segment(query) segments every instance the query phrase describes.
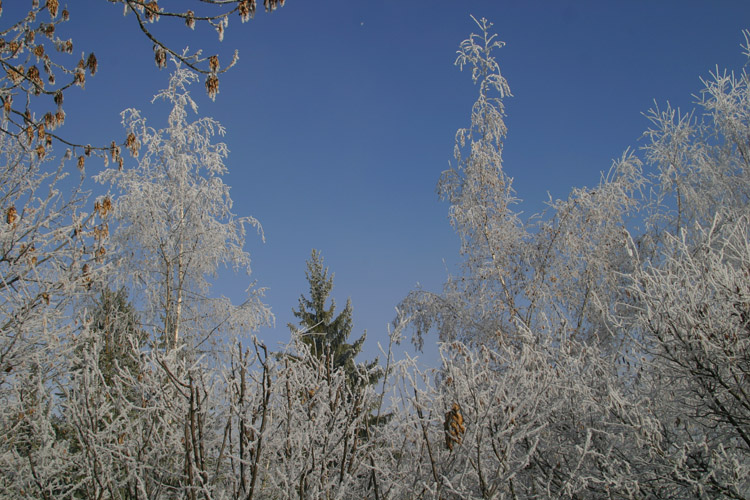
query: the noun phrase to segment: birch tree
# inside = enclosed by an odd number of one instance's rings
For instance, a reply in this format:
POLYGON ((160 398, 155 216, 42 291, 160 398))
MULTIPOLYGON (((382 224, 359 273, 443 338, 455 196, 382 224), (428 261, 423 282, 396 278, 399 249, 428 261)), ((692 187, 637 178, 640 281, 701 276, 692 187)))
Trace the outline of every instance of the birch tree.
POLYGON ((398 308, 411 315, 415 330, 414 342, 419 346, 425 333, 435 326, 442 341, 460 340, 470 343, 496 344, 511 340, 521 328, 553 334, 561 338, 574 337, 606 339, 613 335, 606 323, 607 313, 621 286, 617 276, 629 263, 624 259, 625 223, 637 213, 639 196, 644 184, 640 160, 631 153, 623 154, 595 188, 575 188, 566 200, 549 200, 547 212, 524 218, 516 207, 520 203, 512 186, 512 180, 503 166, 502 148, 507 133, 503 100, 511 96, 510 88, 500 69, 495 52, 504 46, 491 31, 491 22, 474 19, 480 31, 461 43, 455 65, 469 68, 479 93, 471 114, 471 125, 456 132, 455 165, 441 176, 437 191, 450 205, 450 220, 461 240, 462 263, 459 272, 449 277, 441 294, 418 290, 410 294, 398 308))
POLYGON ((270 320, 270 312, 259 300, 259 291, 251 291, 243 303, 234 307, 227 298, 210 296, 211 281, 220 266, 227 266, 236 271, 250 272, 250 258, 244 247, 246 225, 261 230, 259 222, 251 217, 238 217, 233 214, 229 188, 220 178, 226 171, 224 161, 229 151, 224 143, 213 143, 214 136, 223 134, 224 130, 218 122, 207 117, 190 122, 187 114, 198 110, 186 87, 198 77, 179 65, 170 78, 169 87, 156 95, 155 99, 164 99, 172 105, 166 128, 156 129, 149 126, 139 111, 131 108, 123 112, 123 123, 128 131, 128 144, 138 161, 137 166, 120 169, 109 169, 96 176, 97 181, 110 184, 117 194, 112 210, 119 223, 112 237, 118 248, 117 261, 119 279, 127 281, 144 305, 144 320, 167 350, 184 345, 194 348, 201 346, 211 338, 227 332, 250 331, 270 320))

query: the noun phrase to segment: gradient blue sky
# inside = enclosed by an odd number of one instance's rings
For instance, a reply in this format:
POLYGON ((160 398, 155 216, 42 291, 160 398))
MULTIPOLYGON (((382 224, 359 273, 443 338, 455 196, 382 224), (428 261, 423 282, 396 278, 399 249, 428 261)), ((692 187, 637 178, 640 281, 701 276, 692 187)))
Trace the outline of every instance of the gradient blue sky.
MULTIPOLYGON (((341 306, 349 296, 354 304, 355 335, 367 328, 366 359, 375 356, 377 342, 386 342, 386 328, 397 304, 417 283, 438 292, 448 270, 458 262, 458 241, 447 221, 448 206, 436 199, 435 184, 451 160, 455 130, 467 124, 476 92, 469 75, 452 66, 459 42, 477 29, 469 15, 488 18, 506 45, 497 55, 514 96, 506 100, 509 132, 503 157, 526 213, 539 212, 548 196, 565 197, 572 186, 597 184, 600 175, 627 147, 635 147, 648 122, 642 115, 655 101, 689 109, 703 77, 716 67, 741 70, 746 59, 741 53, 742 29, 750 27, 750 2, 743 0, 504 1, 500 0, 432 1, 288 0, 285 7, 270 15, 261 12, 247 25, 232 18, 223 43, 208 29, 192 32, 163 18, 154 29, 177 46, 203 47, 227 62, 231 47, 240 49, 239 65, 223 77, 216 102, 205 99, 202 83, 193 90, 202 114, 216 118, 229 130, 224 140, 230 148, 228 184, 232 186, 235 213, 257 217, 264 227, 266 243, 249 233, 247 247, 253 260, 253 280, 267 289, 266 300, 276 314, 276 326, 258 332, 271 346, 290 337, 286 325, 301 293, 306 292, 305 263, 313 247, 319 249, 336 277, 334 295, 341 306)), ((98 74, 87 82, 86 91, 66 93, 67 132, 101 144, 123 135, 118 112, 127 107, 139 107, 156 126, 165 123, 166 108, 148 103, 155 92, 167 84, 168 73, 155 68, 150 43, 138 31, 133 17, 122 17, 122 8, 103 1, 70 0, 71 22, 61 28, 77 41, 76 52, 95 50, 100 63, 98 74)), ((240 299, 248 278, 223 276, 215 291, 240 299)), ((5 1, 2 23, 8 23, 14 6, 5 1)))

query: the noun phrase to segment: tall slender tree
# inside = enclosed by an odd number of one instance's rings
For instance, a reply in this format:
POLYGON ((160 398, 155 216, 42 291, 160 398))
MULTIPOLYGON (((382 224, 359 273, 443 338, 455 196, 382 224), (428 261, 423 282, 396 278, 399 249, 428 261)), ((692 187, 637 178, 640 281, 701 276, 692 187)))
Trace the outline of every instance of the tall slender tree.
POLYGON ((169 87, 155 96, 173 105, 165 129, 150 128, 139 111, 131 108, 123 112, 123 122, 132 138, 134 155, 139 156, 138 165, 121 170, 110 168, 96 176, 97 181, 111 185, 118 195, 113 203, 113 212, 119 223, 112 237, 118 248, 118 265, 129 271, 120 280, 143 295, 146 310, 142 314, 145 323, 153 325, 155 335, 168 348, 200 345, 216 333, 247 331, 270 321, 270 311, 259 301, 259 292, 249 292, 246 302, 234 306, 227 298, 211 296, 210 288, 217 269, 224 266, 250 274, 249 255, 244 249, 246 225, 262 228, 253 217, 237 217, 233 214, 229 188, 220 178, 228 171, 223 162, 229 151, 224 143, 214 143, 214 136, 224 134, 224 129, 217 121, 204 117, 190 122, 188 108, 197 113, 197 106, 190 96, 188 86, 198 78, 176 60, 177 68, 170 78, 169 87))

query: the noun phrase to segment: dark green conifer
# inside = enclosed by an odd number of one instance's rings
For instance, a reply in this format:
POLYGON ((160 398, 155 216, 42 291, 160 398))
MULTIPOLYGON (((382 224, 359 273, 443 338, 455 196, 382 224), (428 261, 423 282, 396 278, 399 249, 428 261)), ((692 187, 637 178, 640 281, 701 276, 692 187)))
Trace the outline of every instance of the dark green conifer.
POLYGON ((128 300, 127 293, 124 289, 114 291, 104 288, 92 311, 92 328, 102 336, 104 345, 99 357, 99 366, 105 379, 106 384, 110 386, 115 370, 115 363, 119 364, 121 369, 125 369, 133 374, 137 373, 138 363, 135 356, 147 340, 147 333, 141 329, 137 315, 133 306, 128 300))
POLYGON ((380 375, 365 377, 359 373, 370 372, 377 364, 377 360, 366 363, 363 371, 358 370, 354 359, 360 352, 366 337, 366 332, 358 339, 351 344, 347 342, 353 330, 351 299, 348 299, 345 307, 337 316, 335 312, 335 300, 330 298, 330 306, 326 306, 333 287, 333 273, 329 274, 328 268, 323 266, 323 259, 319 251, 313 249, 311 257, 307 262, 306 276, 310 286, 310 299, 301 294, 299 301, 299 310, 292 310, 295 317, 299 319, 299 325, 289 324, 290 330, 303 332, 302 339, 310 348, 311 352, 318 357, 330 356, 334 369, 344 368, 350 388, 354 389, 359 386, 373 384, 379 379, 380 375))

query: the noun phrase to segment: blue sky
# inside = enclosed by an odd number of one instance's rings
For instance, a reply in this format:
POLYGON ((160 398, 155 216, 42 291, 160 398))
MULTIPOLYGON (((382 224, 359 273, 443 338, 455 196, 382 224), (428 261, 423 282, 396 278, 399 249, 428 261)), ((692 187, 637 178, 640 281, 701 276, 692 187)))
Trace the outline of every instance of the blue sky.
MULTIPOLYGON (((276 327, 258 332, 271 345, 287 340, 291 309, 308 286, 303 273, 312 248, 318 248, 336 276, 334 294, 340 306, 350 296, 354 306, 355 335, 367 328, 366 359, 375 356, 375 342, 386 342, 386 327, 398 302, 417 284, 438 292, 448 270, 458 262, 458 240, 447 222, 448 206, 438 200, 434 189, 441 172, 450 165, 455 130, 466 125, 476 92, 469 75, 452 66, 458 44, 476 28, 469 14, 489 19, 506 45, 497 55, 514 96, 506 100, 509 132, 504 153, 505 165, 527 214, 541 210, 548 194, 564 198, 572 186, 597 184, 601 172, 628 147, 635 147, 648 122, 642 115, 655 101, 689 109, 703 77, 716 67, 740 70, 746 62, 740 48, 741 29, 750 27, 750 2, 721 0, 525 1, 478 0, 425 2, 338 0, 288 0, 285 7, 270 15, 260 12, 246 25, 233 18, 221 45, 209 29, 192 32, 163 18, 154 29, 177 47, 205 48, 207 54, 218 52, 223 63, 235 46, 240 52, 240 62, 224 77, 215 103, 205 98, 202 85, 193 89, 202 114, 216 118, 229 130, 224 139, 231 151, 227 164, 236 214, 255 216, 264 226, 266 242, 249 233, 247 247, 253 260, 253 280, 267 289, 266 300, 276 314, 276 327)), ((164 122, 166 108, 149 104, 152 95, 167 84, 168 72, 155 69, 150 43, 139 33, 133 17, 122 17, 122 8, 105 2, 70 2, 71 22, 61 28, 77 41, 74 53, 96 51, 100 73, 87 81, 86 91, 66 93, 67 132, 95 144, 123 135, 118 113, 129 106, 141 109, 155 126, 164 122)), ((222 275, 215 291, 240 299, 249 279, 222 275)), ((1 23, 10 22, 13 7, 6 4, 1 23)))

